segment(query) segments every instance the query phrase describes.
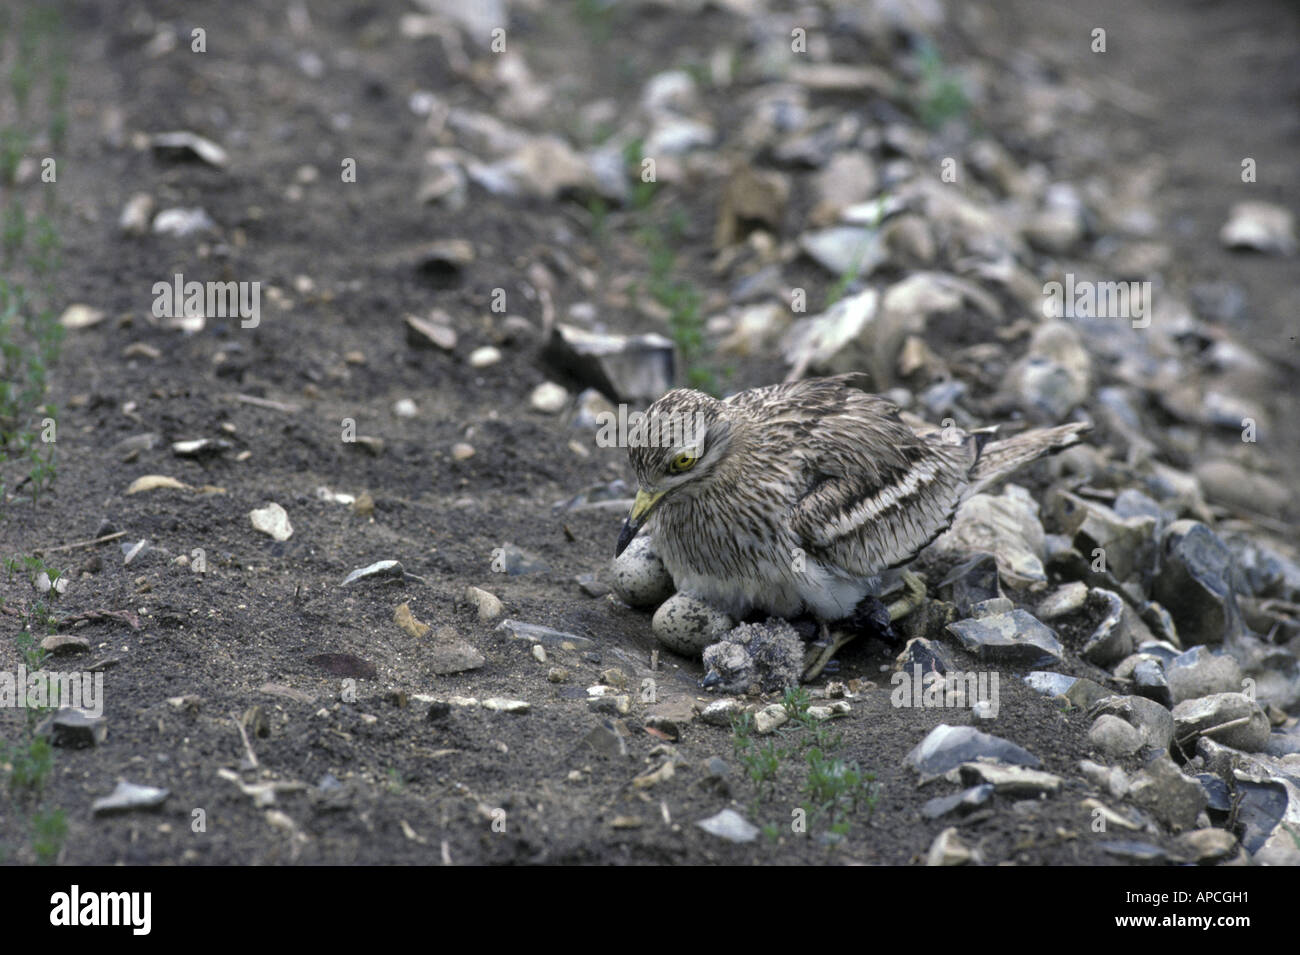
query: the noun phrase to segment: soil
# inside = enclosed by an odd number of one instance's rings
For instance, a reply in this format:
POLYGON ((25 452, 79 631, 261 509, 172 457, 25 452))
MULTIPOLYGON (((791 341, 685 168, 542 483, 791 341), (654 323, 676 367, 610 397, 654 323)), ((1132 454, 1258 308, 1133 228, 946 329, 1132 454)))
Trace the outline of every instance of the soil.
MULTIPOLYGON (((108 738, 93 749, 58 749, 45 805, 65 810, 70 828, 59 861, 70 864, 918 863, 948 820, 924 821, 920 804, 958 789, 944 780, 921 787, 903 759, 935 725, 974 723, 970 710, 894 709, 886 673, 894 652, 876 642, 845 651, 837 678, 875 680, 836 724, 842 756, 877 774, 879 801, 838 843, 791 833, 801 756, 788 756, 775 795, 760 801, 734 753, 732 730, 691 722, 675 744, 646 728, 651 706, 637 700, 623 722, 628 756, 601 754, 587 740, 611 718, 589 709, 584 689, 618 666, 634 689, 653 678, 660 709, 701 699, 699 663, 662 652, 654 672, 649 614, 583 593, 573 578, 605 569, 624 515, 614 510, 555 511, 554 505, 589 486, 631 477, 622 451, 574 452, 565 420, 530 409, 529 391, 550 376, 533 341, 498 342, 488 298, 504 287, 511 311, 540 327, 543 309, 526 281, 532 263, 552 265, 556 309, 593 298, 578 273, 591 268, 598 291, 611 276, 647 269, 636 217, 685 214, 679 272, 713 295, 709 258, 717 196, 690 186, 645 213, 611 212, 605 241, 594 241, 581 204, 495 199, 479 191, 454 215, 415 202, 427 142, 407 101, 427 89, 455 104, 490 111, 491 99, 453 73, 438 42, 400 37, 403 1, 311 4, 311 35, 293 37, 281 2, 141 2, 131 7, 181 31, 178 48, 157 58, 143 52, 156 27, 88 0, 70 8, 73 119, 61 176, 66 299, 108 309, 109 321, 67 337, 51 386, 60 414, 56 485, 36 503, 15 501, 0 528, 5 555, 38 552, 70 574, 59 614, 127 610, 140 625, 102 617, 68 630, 92 643, 69 667, 104 661, 108 738), (263 317, 256 329, 218 318, 188 337, 147 320, 154 284, 180 272, 189 280, 261 281, 263 317), (221 227, 205 241, 121 237, 116 218, 130 195, 145 190, 165 206, 203 206, 221 227), (233 155, 228 171, 166 161, 104 135, 117 110, 127 133, 190 129, 220 141, 233 155), (547 662, 475 615, 467 584, 496 593, 508 617, 590 638, 594 648, 550 648, 547 662), (487 658, 479 670, 437 676, 430 639, 407 636, 392 620, 402 602, 432 628, 451 627, 487 658), (249 757, 237 724, 250 707, 262 707, 268 733, 248 738, 258 766, 242 779, 306 784, 278 795, 271 814, 225 776, 249 757), (453 354, 408 345, 402 318, 436 307, 454 316, 460 335, 453 354), (123 779, 171 791, 155 811, 96 817, 90 805, 123 779), (458 274, 422 274, 410 264, 419 246, 437 239, 470 239, 477 254, 458 274), (696 822, 729 807, 781 834, 735 845, 701 832, 696 822), (274 500, 287 510, 295 533, 281 544, 251 529, 248 512, 274 500), (415 697, 514 698, 532 703, 526 714, 431 706, 415 697), (547 569, 516 576, 492 572, 494 550, 510 542, 539 557, 547 569), (350 570, 387 558, 421 579, 339 586, 350 570), (172 456, 171 441, 223 436, 232 450, 200 460, 172 456), (124 492, 146 473, 225 490, 124 492), (374 499, 371 517, 316 496, 320 487, 374 499), (341 439, 345 418, 384 443, 379 455, 341 439), (642 789, 632 779, 661 765, 670 751, 677 760, 674 777, 642 789), (475 371, 465 357, 483 344, 501 345, 501 363, 475 371), (162 440, 128 462, 118 442, 146 431, 162 440), (48 552, 111 529, 127 536, 100 546, 48 552), (188 52, 190 26, 207 27, 208 53, 188 52), (321 174, 294 198, 295 171, 309 163, 321 174), (298 67, 306 48, 325 62, 319 79, 298 67), (145 539, 149 548, 127 566, 120 545, 145 539), (157 347, 161 359, 123 356, 133 342, 157 347), (729 783, 709 778, 710 757, 730 765, 729 783), (420 413, 403 419, 391 410, 398 399, 414 399, 420 413), (338 181, 343 157, 356 159, 357 182, 338 181), (238 395, 292 404, 294 412, 249 404, 238 395), (205 574, 173 560, 202 550, 205 574), (477 450, 467 461, 452 458, 457 441, 477 450)), ((1250 129, 1266 137, 1276 169, 1300 167, 1300 139, 1277 119, 1294 100, 1297 12, 1283 4, 1101 3, 1097 10, 1133 26, 1115 29, 1114 77, 1151 97, 1158 122, 1109 108, 1102 134, 1135 150, 1178 151, 1187 168, 1169 208, 1197 225, 1172 237, 1193 264, 1247 285, 1257 317, 1247 340, 1264 351, 1295 331, 1296 283, 1286 260, 1226 258, 1214 236, 1234 193, 1206 171, 1250 129), (1219 46, 1225 29, 1253 38, 1250 58, 1234 58, 1219 46), (1245 88, 1257 91, 1255 121, 1235 108, 1245 88), (1178 38, 1127 50, 1128 38, 1178 38), (1187 66, 1211 58, 1215 76, 1187 66)), ((1009 667, 1001 673, 1001 714, 985 729, 1029 749, 1068 784, 1050 799, 994 802, 995 812, 962 824, 962 837, 990 863, 1113 864, 1082 805, 1087 719, 1029 690, 1009 667)), ((570 4, 544 4, 512 25, 510 42, 528 45, 532 68, 578 104, 604 95, 631 106, 647 76, 688 59, 703 59, 732 21, 712 7, 693 15, 634 10, 597 46, 570 4)), ((1087 17, 1071 3, 1013 1, 982 27, 989 48, 1061 44, 1087 17)), ((0 802, 0 842, 8 862, 32 861, 18 807, 0 802)), ((784 372, 773 360, 737 366, 728 388, 770 383, 784 372)), ((628 311, 602 315, 614 330, 665 331, 628 311)), ((10 607, 32 598, 18 575, 0 583, 10 607)), ((0 669, 18 666, 12 639, 0 640, 0 669)), ((1296 209, 1293 181, 1267 192, 1296 209)), ((0 724, 13 737, 23 714, 2 712, 0 724)), ((817 302, 832 282, 809 273, 817 302)))

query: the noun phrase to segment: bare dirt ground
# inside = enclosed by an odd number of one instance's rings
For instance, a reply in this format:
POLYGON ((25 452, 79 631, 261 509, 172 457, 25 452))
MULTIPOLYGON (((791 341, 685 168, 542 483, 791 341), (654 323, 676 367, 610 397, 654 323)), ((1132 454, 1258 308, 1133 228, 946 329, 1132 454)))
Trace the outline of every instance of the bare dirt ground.
MULTIPOLYGON (((558 513, 552 506, 589 486, 631 477, 622 450, 574 453, 565 420, 529 408, 528 393, 549 377, 534 336, 505 337, 488 306, 493 289, 505 288, 510 311, 540 328, 543 314, 528 268, 547 264, 556 309, 599 298, 612 277, 650 268, 636 230, 677 217, 683 225, 676 269, 708 293, 717 292, 709 267, 717 194, 687 185, 644 211, 612 211, 599 237, 581 204, 493 198, 480 190, 455 214, 416 202, 426 143, 408 101, 420 89, 480 110, 491 103, 453 71, 439 42, 400 36, 401 0, 310 4, 310 31, 296 35, 281 3, 149 3, 73 3, 66 20, 74 56, 69 144, 59 174, 66 299, 106 309, 108 321, 68 336, 50 390, 60 412, 56 485, 36 503, 11 503, 0 529, 4 554, 28 554, 120 529, 126 536, 108 544, 45 555, 70 581, 58 612, 128 611, 75 628, 104 668, 108 738, 93 749, 58 749, 46 799, 68 818, 62 864, 715 863, 917 863, 947 822, 922 819, 921 802, 958 789, 943 780, 921 789, 902 759, 937 723, 972 723, 970 712, 892 708, 881 668, 893 654, 878 643, 846 651, 839 677, 878 681, 835 726, 846 758, 877 774, 879 804, 836 843, 788 833, 800 779, 790 759, 773 796, 761 800, 734 757, 732 730, 691 722, 675 743, 646 728, 648 715, 701 700, 699 663, 663 653, 652 672, 650 616, 579 590, 576 575, 605 571, 623 515, 606 509, 558 513), (189 279, 260 280, 264 315, 255 330, 221 318, 186 336, 148 320, 153 284, 181 272, 189 279), (219 227, 201 240, 121 236, 116 217, 135 192, 151 192, 160 206, 203 206, 219 227), (589 709, 585 689, 617 666, 634 687, 655 679, 658 699, 623 716, 627 756, 601 750, 608 716, 589 709), (496 593, 508 617, 586 637, 592 646, 549 649, 547 663, 479 618, 463 595, 468 584, 496 593), (189 128, 219 140, 232 155, 228 170, 165 161, 131 144, 132 134, 189 128), (451 627, 487 659, 481 669, 437 676, 429 645, 393 624, 402 602, 433 628, 451 627), (159 810, 97 817, 90 805, 122 779, 171 791, 159 810), (402 318, 438 307, 454 317, 460 338, 452 352, 411 347, 402 318), (782 834, 736 845, 704 834, 694 823, 730 806, 782 834), (425 274, 412 265, 419 246, 440 238, 472 241, 475 258, 453 274, 425 274), (242 781, 287 783, 268 808, 227 777, 249 757, 238 723, 256 705, 267 723, 247 741, 259 764, 242 781), (421 580, 339 587, 355 567, 395 558, 421 580), (273 500, 287 509, 295 533, 281 544, 251 529, 248 512, 273 500), (432 708, 416 696, 525 699, 529 713, 432 708), (509 542, 539 557, 546 568, 520 576, 492 573, 493 551, 509 542), (197 460, 172 456, 171 442, 205 437, 231 441, 227 453, 197 460), (127 496, 132 480, 159 473, 221 494, 165 489, 127 496), (374 498, 372 516, 317 497, 320 488, 374 498), (384 445, 377 455, 339 438, 347 418, 384 445), (632 783, 671 753, 675 774, 646 788, 632 783), (473 348, 497 344, 504 360, 480 370, 465 361, 473 348), (145 47, 164 26, 181 37, 172 51, 152 56, 145 47), (149 431, 159 442, 131 457, 120 442, 149 431), (207 27, 207 54, 188 51, 190 26, 207 27), (145 539, 148 549, 127 565, 119 545, 145 539), (341 159, 356 159, 356 182, 339 181, 341 159), (174 561, 202 550, 206 573, 174 561), (392 413, 403 397, 419 406, 414 418, 392 413), (710 776, 711 757, 728 763, 729 779, 710 776), (241 394, 293 406, 290 411, 248 403, 241 394), (452 458, 458 441, 476 449, 466 461, 452 458), (308 49, 324 68, 303 71, 308 49)), ((1100 4, 1095 16, 1113 22, 1112 78, 1142 94, 1143 113, 1106 108, 1102 125, 1078 132, 1116 155, 1167 154, 1177 173, 1167 212, 1184 267, 1243 283, 1252 302, 1243 336, 1297 368, 1294 262, 1230 257, 1217 244, 1243 139, 1258 131, 1270 163, 1300 169, 1298 130, 1277 120, 1295 100, 1296 11, 1283 4, 1100 4)), ((533 69, 579 104, 601 96, 632 104, 649 74, 706 57, 736 21, 724 11, 627 10, 598 42, 576 4, 542 4, 512 23, 511 42, 526 45, 533 69)), ((1079 801, 1092 793, 1077 775, 1089 720, 1031 691, 1008 669, 994 732, 1036 753, 1068 785, 1049 799, 1009 803, 963 830, 989 863, 1112 864, 1079 801)), ((1089 17, 1070 4, 1014 1, 950 39, 955 50, 999 57, 1020 46, 1053 51, 1083 70, 1089 17)), ((20 807, 0 802, 0 842, 8 862, 32 861, 20 807)), ((735 362, 728 389, 777 381, 785 368, 769 357, 735 362)), ((607 310, 614 331, 665 331, 639 314, 607 310)), ((10 606, 31 598, 18 575, 0 583, 10 606)), ((1296 209, 1295 184, 1260 186, 1296 209)), ((0 641, 0 668, 19 660, 9 638, 0 641)), ((808 272, 817 300, 833 280, 808 272)), ((1295 429, 1284 448, 1294 475, 1295 429)))

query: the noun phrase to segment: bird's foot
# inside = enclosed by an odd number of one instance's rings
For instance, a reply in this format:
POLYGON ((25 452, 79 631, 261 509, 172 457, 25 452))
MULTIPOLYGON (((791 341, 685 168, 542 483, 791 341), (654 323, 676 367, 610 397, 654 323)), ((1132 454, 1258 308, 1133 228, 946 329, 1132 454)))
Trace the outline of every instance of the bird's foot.
POLYGON ((811 682, 821 675, 841 649, 858 636, 864 634, 877 637, 892 645, 902 642, 891 624, 913 612, 925 601, 927 594, 925 579, 912 571, 903 571, 902 575, 905 591, 903 596, 886 606, 879 598, 870 595, 862 599, 849 616, 839 622, 834 633, 825 623, 821 625, 822 640, 810 645, 801 682, 811 682))
POLYGON ((905 591, 904 595, 890 604, 887 608, 889 623, 899 620, 915 611, 927 598, 926 580, 919 574, 906 570, 901 573, 905 591))
POLYGON ((821 639, 809 645, 809 650, 805 658, 805 666, 800 682, 807 683, 817 679, 830 665, 835 655, 857 635, 856 631, 837 630, 832 632, 827 624, 823 623, 821 627, 821 639))

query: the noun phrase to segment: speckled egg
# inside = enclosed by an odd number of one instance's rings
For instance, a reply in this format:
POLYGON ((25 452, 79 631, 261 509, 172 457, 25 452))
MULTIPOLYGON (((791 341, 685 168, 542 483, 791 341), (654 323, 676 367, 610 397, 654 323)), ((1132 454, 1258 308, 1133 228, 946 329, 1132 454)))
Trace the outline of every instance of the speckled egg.
POLYGON ((612 563, 613 589, 615 594, 626 603, 635 607, 657 606, 674 592, 674 582, 656 553, 649 537, 643 534, 635 538, 621 554, 612 563))
POLYGON ((689 595, 678 593, 666 600, 655 613, 652 622, 652 629, 656 637, 664 647, 685 656, 699 657, 706 647, 717 641, 718 634, 731 630, 736 622, 728 615, 689 595))

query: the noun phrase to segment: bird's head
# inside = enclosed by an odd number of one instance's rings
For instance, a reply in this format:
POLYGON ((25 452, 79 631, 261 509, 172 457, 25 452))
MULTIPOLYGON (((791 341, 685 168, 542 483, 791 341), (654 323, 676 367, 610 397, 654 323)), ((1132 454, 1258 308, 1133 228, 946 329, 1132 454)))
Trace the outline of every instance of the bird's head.
POLYGON ((753 658, 745 646, 739 642, 725 640, 705 648, 703 655, 705 675, 700 685, 706 689, 732 694, 742 694, 748 691, 755 680, 755 671, 753 658))
POLYGON ((694 495, 707 486, 726 455, 732 434, 732 424, 725 415, 727 405, 695 390, 679 389, 664 394, 628 431, 629 455, 637 477, 638 493, 618 540, 616 556, 622 553, 654 510, 666 501, 694 495))

